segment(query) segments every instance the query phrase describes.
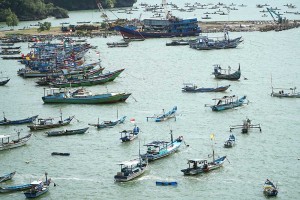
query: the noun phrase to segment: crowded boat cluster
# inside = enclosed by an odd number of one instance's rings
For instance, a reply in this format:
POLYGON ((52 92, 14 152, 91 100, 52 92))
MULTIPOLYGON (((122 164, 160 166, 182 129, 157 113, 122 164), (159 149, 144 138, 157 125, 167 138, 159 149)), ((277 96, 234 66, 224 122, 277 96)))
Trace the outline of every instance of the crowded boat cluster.
MULTIPOLYGON (((86 63, 84 58, 88 52, 99 54, 95 47, 84 40, 80 41, 67 37, 62 39, 45 42, 36 42, 30 43, 30 52, 22 54, 19 62, 25 66, 16 73, 23 78, 36 78, 36 84, 44 87, 44 94, 41 94, 41 103, 50 104, 107 104, 125 102, 132 94, 127 92, 110 92, 98 94, 90 91, 85 87, 103 84, 115 80, 126 69, 122 68, 113 71, 109 71, 101 65, 100 55, 98 60, 91 63, 86 63)), ((163 38, 193 36, 197 39, 184 41, 183 39, 177 40, 167 44, 167 46, 187 45, 192 49, 201 50, 218 50, 222 51, 229 48, 235 48, 244 41, 241 36, 234 39, 229 38, 228 31, 224 30, 224 38, 220 39, 200 35, 201 31, 197 18, 189 19, 182 19, 172 16, 168 11, 165 19, 145 19, 143 26, 116 26, 115 30, 119 31, 125 41, 143 40, 150 38, 163 38)), ((90 125, 98 130, 112 128, 126 121, 127 116, 123 115, 115 120, 109 120, 86 123, 87 126, 76 129, 62 129, 70 124, 74 120, 75 116, 63 118, 61 110, 59 119, 54 121, 54 117, 41 118, 37 115, 22 119, 9 119, 4 115, 0 126, 14 126, 20 124, 27 124, 28 135, 20 137, 20 131, 17 132, 17 136, 7 135, 0 135, 0 150, 7 150, 26 145, 32 137, 32 131, 49 130, 44 134, 49 137, 83 134, 87 132, 90 125), (52 128, 60 128, 55 130, 52 128)), ((150 163, 176 153, 182 144, 189 147, 184 140, 184 136, 173 137, 173 131, 170 129, 170 140, 154 140, 143 145, 147 148, 144 154, 140 152, 136 158, 119 162, 120 170, 111 176, 117 182, 127 182, 140 176, 148 169, 150 163)), ((226 154, 216 158, 214 147, 215 134, 210 134, 212 145, 212 153, 207 159, 193 158, 188 158, 188 168, 177 170, 185 175, 195 175, 209 172, 222 167, 227 158, 226 154)), ((0 192, 4 193, 25 190, 24 195, 28 198, 35 198, 47 192, 52 181, 46 175, 46 181, 38 180, 20 185, 0 185, 0 192)), ((243 107, 249 103, 246 95, 222 95, 213 99, 214 104, 204 104, 214 112, 222 112, 226 110, 233 110, 239 107, 243 107)), ((226 69, 217 64, 212 66, 212 75, 217 79, 224 79, 228 81, 238 81, 242 76, 240 63, 235 71, 230 66, 226 69)), ((185 83, 182 89, 183 95, 190 93, 225 92, 231 85, 204 87, 199 87, 193 83, 185 83)), ((146 118, 148 120, 160 123, 172 119, 176 120, 178 107, 174 106, 167 113, 163 108, 163 112, 146 118)), ((140 133, 140 128, 132 117, 129 121, 134 125, 133 129, 121 131, 120 141, 129 143, 137 138, 140 133)), ((227 6, 220 3, 216 5, 204 5, 197 3, 193 4, 185 4, 188 12, 197 9, 217 9, 221 7, 232 10, 236 9, 234 4, 227 6)), ((285 92, 283 88, 272 88, 271 96, 283 98, 287 97, 294 98, 299 98, 300 94, 296 92, 296 87, 290 88, 291 92, 285 92)), ((241 133, 249 133, 250 128, 262 130, 260 124, 252 124, 250 119, 246 118, 241 125, 230 125, 230 131, 241 128, 241 133)), ((267 196, 275 196, 279 193, 277 186, 267 179, 263 187, 263 193, 267 196)), ((235 146, 237 141, 235 134, 230 134, 222 147, 231 148, 235 146)), ((16 171, 0 176, 0 183, 12 179, 16 171)), ((179 183, 175 181, 157 181, 155 185, 162 186, 166 185, 175 186, 179 183)), ((11 77, 2 77, 0 85, 9 88, 11 77)), ((146 11, 158 11, 161 7, 142 4, 146 11)), ((54 152, 50 155, 70 156, 70 152, 54 152)), ((8 43, 1 42, 2 49, 8 49, 8 43)), ((106 43, 110 47, 116 47, 118 43, 106 43)), ((173 9, 180 9, 175 4, 170 4, 173 9)), ((9 49, 20 49, 12 44, 9 49)), ((240 7, 247 7, 241 3, 240 7)), ((164 0, 162 5, 167 5, 164 0)), ((128 46, 127 42, 122 44, 128 46)))

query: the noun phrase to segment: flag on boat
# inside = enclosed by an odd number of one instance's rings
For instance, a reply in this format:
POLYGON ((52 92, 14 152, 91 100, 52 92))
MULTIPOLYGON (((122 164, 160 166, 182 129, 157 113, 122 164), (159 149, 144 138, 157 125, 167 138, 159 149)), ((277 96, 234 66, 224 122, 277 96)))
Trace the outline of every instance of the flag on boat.
POLYGON ((135 119, 133 118, 131 118, 130 121, 131 123, 135 123, 135 119))
POLYGON ((211 134, 210 137, 211 140, 215 139, 214 138, 214 134, 211 134))

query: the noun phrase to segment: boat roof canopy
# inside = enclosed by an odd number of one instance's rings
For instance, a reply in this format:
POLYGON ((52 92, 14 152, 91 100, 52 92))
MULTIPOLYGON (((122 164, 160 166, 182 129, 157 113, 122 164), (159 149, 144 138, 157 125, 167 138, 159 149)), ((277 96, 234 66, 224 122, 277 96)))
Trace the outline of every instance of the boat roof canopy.
POLYGON ((137 160, 124 161, 120 163, 117 164, 119 165, 130 166, 137 165, 140 161, 136 159, 137 160))
POLYGON ((189 158, 188 163, 203 163, 208 161, 205 159, 190 159, 189 158))
POLYGON ((42 183, 42 181, 38 180, 40 181, 35 181, 31 182, 31 185, 38 185, 42 183))
POLYGON ((9 135, 0 135, 0 139, 9 138, 11 136, 9 135))

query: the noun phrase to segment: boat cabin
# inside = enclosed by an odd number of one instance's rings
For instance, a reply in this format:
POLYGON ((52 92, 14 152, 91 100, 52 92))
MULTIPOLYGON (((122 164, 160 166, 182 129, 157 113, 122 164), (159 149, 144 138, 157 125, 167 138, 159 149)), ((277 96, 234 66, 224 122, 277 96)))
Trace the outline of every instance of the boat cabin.
POLYGON ((37 124, 40 125, 48 125, 53 124, 53 118, 48 118, 44 119, 40 118, 40 120, 39 118, 37 124))
POLYGON ((205 159, 189 159, 187 163, 189 165, 189 169, 194 169, 199 168, 199 167, 204 169, 208 167, 208 161, 205 159))
POLYGON ((217 98, 213 99, 213 100, 217 101, 216 105, 220 105, 229 104, 234 102, 238 100, 238 97, 234 95, 232 96, 225 96, 221 98, 217 98))
POLYGON ((1 144, 8 144, 10 141, 9 142, 11 135, 0 135, 1 144))
POLYGON ((158 153, 162 150, 160 149, 165 149, 167 148, 167 144, 170 142, 160 141, 154 141, 150 143, 143 146, 147 146, 147 154, 160 154, 158 153))
POLYGON ((137 159, 135 160, 125 161, 118 164, 119 165, 121 166, 121 170, 117 175, 123 176, 127 176, 132 173, 136 173, 136 172, 140 171, 140 168, 139 168, 141 161, 137 159))

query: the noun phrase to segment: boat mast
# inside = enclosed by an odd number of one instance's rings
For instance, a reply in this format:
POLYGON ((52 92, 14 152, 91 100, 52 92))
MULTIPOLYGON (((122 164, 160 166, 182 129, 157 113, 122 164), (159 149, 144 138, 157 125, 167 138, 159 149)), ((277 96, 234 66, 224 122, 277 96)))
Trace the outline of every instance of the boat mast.
POLYGON ((170 15, 169 17, 169 10, 168 12, 166 0, 162 0, 162 6, 164 10, 165 14, 165 18, 168 19, 169 19, 170 15))

